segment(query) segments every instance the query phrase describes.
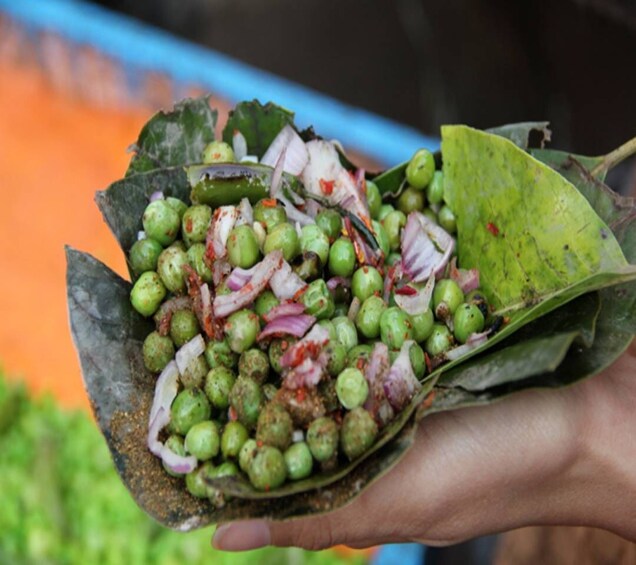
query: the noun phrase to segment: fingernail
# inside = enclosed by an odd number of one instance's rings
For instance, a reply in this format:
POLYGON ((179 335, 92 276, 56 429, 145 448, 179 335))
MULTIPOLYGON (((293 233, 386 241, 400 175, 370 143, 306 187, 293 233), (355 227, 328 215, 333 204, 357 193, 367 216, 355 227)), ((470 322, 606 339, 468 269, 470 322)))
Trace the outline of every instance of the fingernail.
POLYGON ((220 550, 229 551, 245 551, 260 548, 269 545, 271 540, 269 528, 265 522, 258 520, 231 523, 220 525, 216 530, 212 542, 213 547, 220 550))

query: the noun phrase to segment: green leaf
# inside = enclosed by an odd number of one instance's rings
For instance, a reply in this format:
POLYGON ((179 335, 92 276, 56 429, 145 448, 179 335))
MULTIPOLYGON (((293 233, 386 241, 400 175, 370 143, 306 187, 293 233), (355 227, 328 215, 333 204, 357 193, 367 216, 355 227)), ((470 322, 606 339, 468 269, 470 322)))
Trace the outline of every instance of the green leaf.
POLYGON ((391 168, 381 173, 373 178, 373 182, 377 185, 381 195, 398 194, 406 184, 405 172, 408 164, 408 161, 391 168))
MULTIPOLYGON (((572 154, 568 152, 557 150, 540 148, 542 149, 531 149, 530 154, 534 157, 557 171, 569 181, 576 185, 575 181, 578 173, 572 170, 572 163, 576 162, 585 168, 588 172, 604 162, 604 157, 591 157, 572 154)), ((601 181, 604 181, 607 170, 602 170, 597 178, 601 181)))
POLYGON ((240 131, 246 139, 248 150, 248 154, 255 155, 260 159, 279 132, 287 125, 294 127, 294 113, 270 102, 263 106, 257 99, 249 102, 240 102, 230 114, 228 121, 223 131, 223 140, 231 146, 234 130, 240 131))
POLYGON ((523 122, 504 125, 487 129, 486 132, 492 134, 505 138, 509 140, 523 150, 527 150, 530 144, 530 138, 534 131, 537 134, 539 146, 543 147, 544 143, 549 142, 551 138, 551 132, 549 128, 549 122, 545 121, 537 122, 523 122))
POLYGON ((210 108, 210 100, 208 96, 200 98, 184 100, 176 105, 172 111, 156 113, 144 126, 134 147, 135 154, 131 160, 126 176, 149 171, 154 169, 187 165, 201 162, 203 150, 207 144, 215 139, 215 130, 217 118, 217 111, 210 108))

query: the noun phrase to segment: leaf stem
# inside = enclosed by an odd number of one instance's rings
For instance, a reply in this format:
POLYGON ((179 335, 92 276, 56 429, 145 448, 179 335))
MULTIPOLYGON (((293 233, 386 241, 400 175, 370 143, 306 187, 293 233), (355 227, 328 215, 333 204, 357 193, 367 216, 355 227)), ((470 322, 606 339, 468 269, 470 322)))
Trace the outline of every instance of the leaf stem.
POLYGON ((597 177, 602 171, 608 171, 628 157, 636 153, 636 136, 616 149, 604 156, 602 162, 592 169, 591 174, 593 177, 597 177))

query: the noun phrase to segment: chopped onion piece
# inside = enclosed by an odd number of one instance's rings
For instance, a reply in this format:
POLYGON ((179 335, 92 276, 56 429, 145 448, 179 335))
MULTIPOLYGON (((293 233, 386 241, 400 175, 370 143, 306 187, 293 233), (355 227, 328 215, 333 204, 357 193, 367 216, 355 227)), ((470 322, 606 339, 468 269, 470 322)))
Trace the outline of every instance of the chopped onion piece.
POLYGON ((161 449, 161 459, 168 469, 174 473, 181 474, 186 474, 195 470, 197 466, 197 458, 194 456, 181 456, 177 454, 164 444, 161 449))
POLYGON ((480 284, 479 272, 478 269, 462 269, 457 267, 457 258, 453 257, 450 262, 449 277, 458 284, 464 294, 466 294, 473 290, 479 288, 480 284))
POLYGON ((425 313, 429 309, 435 284, 435 275, 431 274, 425 286, 421 289, 415 289, 415 294, 410 295, 395 293, 394 296, 396 304, 403 310, 410 315, 417 315, 425 313))
POLYGON ((159 457, 161 456, 161 451, 163 447, 163 443, 158 439, 160 431, 170 422, 170 412, 168 408, 167 412, 163 407, 160 407, 154 418, 150 422, 147 440, 147 445, 151 453, 159 457))
POLYGON ((378 425, 383 426, 393 419, 394 415, 394 410, 388 401, 384 392, 383 384, 390 367, 390 363, 388 347, 383 342, 376 342, 369 358, 369 361, 365 369, 364 374, 369 386, 369 394, 365 403, 364 407, 374 418, 378 425))
POLYGON ((354 297, 351 302, 348 312, 347 316, 350 321, 354 321, 361 307, 361 302, 358 297, 354 297))
POLYGON ((327 288, 331 291, 335 291, 338 286, 342 286, 345 288, 351 288, 351 283, 350 279, 340 276, 336 276, 331 278, 327 282, 327 288))
POLYGON ((321 358, 315 359, 307 357, 298 365, 286 373, 283 379, 283 387, 294 390, 301 388, 314 388, 320 381, 324 374, 327 361, 321 358))
POLYGON ((149 199, 150 202, 153 202, 157 200, 162 200, 166 197, 164 197, 164 193, 161 191, 156 191, 151 194, 151 195, 149 199))
POLYGON ((245 137, 237 128, 233 133, 232 143, 235 159, 240 162, 247 156, 247 142, 245 137))
POLYGON ((290 316, 303 314, 305 309, 304 305, 300 303, 290 302, 285 302, 273 307, 270 311, 263 316, 263 318, 266 322, 270 322, 282 316, 290 316))
POLYGON ((229 235, 237 220, 239 214, 238 209, 234 206, 221 206, 214 211, 214 214, 206 235, 206 254, 211 258, 221 259, 225 257, 227 253, 226 245, 229 235))
POLYGON ((415 394, 421 387, 421 385, 415 376, 410 359, 410 348, 415 342, 410 339, 404 342, 398 355, 390 369, 387 376, 384 381, 383 386, 385 394, 389 402, 394 409, 399 412, 405 407, 415 394))
POLYGON ((484 332, 471 334, 467 340, 466 343, 455 348, 451 349, 443 354, 446 360, 453 361, 459 358, 484 344, 488 340, 488 336, 492 333, 490 330, 484 332))
POLYGON ((247 198, 242 198, 238 206, 239 215, 235 225, 241 225, 246 224, 251 226, 254 220, 253 217, 253 209, 250 202, 247 198))
POLYGON ((192 361, 205 352, 205 342, 200 333, 182 346, 177 352, 175 358, 179 373, 183 375, 191 361, 192 361))
POLYGON ((271 336, 284 334, 285 335, 292 335, 296 337, 302 337, 316 321, 316 317, 305 314, 300 314, 298 315, 292 315, 280 316, 269 322, 266 326, 260 333, 257 338, 258 341, 271 336))
POLYGON ((289 264, 283 260, 281 267, 276 271, 269 282, 269 286, 275 295, 279 300, 290 300, 295 298, 295 296, 307 287, 307 283, 294 272, 289 264))
POLYGON ((261 159, 261 163, 267 165, 274 167, 283 154, 282 168, 286 172, 295 176, 299 175, 305 167, 309 158, 307 149, 302 139, 290 125, 286 125, 279 133, 270 145, 261 159))
POLYGON ((251 279, 255 271, 256 266, 249 269, 245 269, 238 267, 234 268, 229 276, 226 280, 226 284, 230 290, 235 291, 239 290, 248 283, 251 279))
POLYGON ((155 385, 153 401, 150 411, 149 422, 153 423, 160 409, 164 409, 169 414, 171 405, 178 392, 178 387, 179 371, 175 360, 169 362, 159 376, 155 385))

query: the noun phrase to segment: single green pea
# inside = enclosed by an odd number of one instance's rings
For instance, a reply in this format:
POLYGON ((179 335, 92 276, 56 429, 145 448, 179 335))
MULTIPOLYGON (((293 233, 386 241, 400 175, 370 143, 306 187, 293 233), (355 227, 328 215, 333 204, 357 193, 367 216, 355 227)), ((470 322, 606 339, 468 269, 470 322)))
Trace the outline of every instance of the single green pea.
POLYGON ((359 369, 348 367, 339 374, 336 381, 336 391, 340 404, 345 408, 349 410, 363 405, 367 399, 369 391, 368 384, 363 374, 359 369))
POLYGON ((253 209, 253 214, 254 220, 265 225, 267 232, 271 231, 274 227, 287 221, 287 215, 284 207, 271 199, 265 199, 257 202, 253 209))
POLYGON ((172 340, 166 336, 161 336, 157 331, 153 331, 148 335, 144 341, 142 349, 144 364, 147 369, 154 373, 160 373, 170 361, 174 358, 175 350, 172 340))
POLYGON ((426 340, 430 335, 432 331, 434 322, 434 318, 432 310, 429 309, 421 314, 411 315, 411 319, 413 330, 413 338, 416 342, 420 343, 426 340))
POLYGON ((376 268, 365 265, 354 272, 351 283, 353 295, 363 302, 369 297, 377 293, 382 293, 384 282, 382 277, 376 268))
POLYGON ((387 257, 385 261, 385 264, 390 267, 394 265, 398 262, 401 261, 401 256, 400 254, 395 252, 391 252, 387 257))
POLYGON ((180 293, 184 291, 186 287, 183 267, 188 264, 188 258, 187 254, 183 249, 176 245, 172 245, 164 250, 160 255, 158 259, 158 264, 157 271, 163 283, 168 290, 174 293, 180 293))
POLYGON ((236 380, 235 376, 230 369, 223 366, 218 366, 211 369, 206 375, 204 389, 207 397, 214 407, 220 410, 228 409, 229 404, 229 396, 236 380))
POLYGON ((405 214, 407 215, 411 212, 416 211, 422 211, 424 207, 425 201, 424 193, 423 192, 412 187, 409 187, 402 192, 397 201, 397 208, 405 214))
POLYGON ((395 210, 394 206, 390 204, 383 204, 380 209, 379 213, 378 214, 377 220, 381 222, 385 219, 387 215, 395 210))
POLYGON ((185 478, 186 487, 189 493, 197 498, 206 499, 210 493, 210 489, 203 479, 204 476, 209 476, 210 473, 214 468, 213 462, 207 461, 193 471, 187 474, 185 478))
POLYGON ((283 339, 276 339, 271 341, 268 351, 268 355, 271 368, 276 372, 280 374, 282 370, 280 363, 280 360, 285 353, 297 340, 293 338, 287 338, 283 339))
POLYGON ((318 322, 318 325, 324 328, 328 331, 329 335, 329 340, 332 342, 336 340, 337 338, 335 328, 331 320, 323 319, 318 322))
POLYGON ((409 356, 411 364, 416 378, 419 380, 423 377, 426 371, 426 361, 424 352, 422 348, 417 344, 412 344, 409 351, 409 356))
POLYGON ((443 200, 443 175, 442 171, 435 171, 431 181, 427 188, 427 198, 430 204, 440 204, 443 200))
POLYGON ((436 213, 433 209, 427 207, 423 210, 423 214, 430 220, 435 224, 438 224, 438 217, 436 213))
POLYGON ((166 203, 172 207, 176 211, 179 216, 180 222, 185 212, 188 208, 188 205, 183 201, 175 197, 169 196, 165 198, 166 203))
POLYGON ((251 378, 261 385, 267 380, 269 373, 269 360, 267 354, 258 349, 250 349, 241 353, 238 366, 239 370, 239 374, 251 378))
POLYGON ((335 241, 339 236, 342 229, 342 220, 340 214, 334 210, 326 209, 317 214, 315 219, 316 225, 326 234, 330 241, 335 241))
POLYGON ((228 460, 215 467, 210 474, 210 479, 216 479, 224 477, 238 476, 239 470, 234 461, 228 460))
POLYGON ((346 413, 343 420, 340 438, 340 444, 343 451, 349 460, 354 460, 366 452, 373 444, 378 434, 378 428, 372 416, 363 407, 358 407, 346 413))
POLYGON ((361 370, 365 369, 372 352, 372 347, 368 344, 360 344, 350 350, 347 355, 347 366, 361 370))
POLYGON ((200 327, 196 315, 190 310, 179 310, 174 312, 170 321, 170 335, 176 346, 180 347, 200 333, 200 327))
POLYGON ((332 376, 336 376, 344 369, 346 365, 347 353, 345 347, 340 343, 336 341, 331 341, 325 349, 329 358, 329 360, 326 368, 328 373, 332 376))
POLYGON ((239 421, 229 421, 224 428, 221 437, 221 451, 224 458, 237 457, 242 447, 249 437, 248 429, 239 421))
POLYGON ((205 357, 210 368, 221 367, 225 367, 231 369, 237 366, 238 360, 238 355, 232 351, 226 338, 220 341, 212 340, 206 344, 205 357))
POLYGON ((203 461, 208 460, 214 457, 218 454, 220 446, 219 430, 216 423, 212 421, 203 421, 191 427, 187 433, 185 439, 185 448, 187 452, 195 456, 198 460, 203 461))
POLYGON ((288 477, 292 480, 297 480, 305 478, 311 475, 313 460, 311 452, 306 442, 299 442, 290 446, 284 453, 284 458, 288 477))
POLYGON ((236 413, 238 420, 249 429, 253 429, 256 425, 263 400, 263 396, 261 388, 254 380, 247 377, 240 376, 236 379, 229 396, 229 403, 236 413))
POLYGON ((203 151, 202 158, 203 163, 207 164, 223 162, 227 163, 235 161, 234 151, 230 145, 221 141, 212 141, 206 145, 203 151))
POLYGON ((425 149, 420 149, 413 155, 406 168, 406 178, 408 183, 413 187, 420 190, 424 189, 430 183, 435 171, 435 162, 433 154, 429 151, 425 149))
POLYGON ((270 402, 275 398, 277 394, 279 389, 272 383, 266 383, 262 385, 262 391, 265 402, 270 402))
POLYGON ((448 314, 453 315, 460 304, 464 302, 464 295, 457 282, 451 279, 442 279, 436 283, 433 293, 433 311, 438 319, 446 319, 448 314), (442 302, 448 308, 448 313, 444 307, 440 309, 442 302))
MULTIPOLYGON (((172 434, 166 439, 165 446, 176 454, 180 456, 187 456, 184 444, 184 438, 176 434, 172 434)), ((164 470, 170 475, 174 477, 178 477, 183 476, 183 473, 177 473, 168 468, 168 467, 164 462, 163 464, 164 470)))
POLYGON ((413 326, 412 321, 409 315, 398 307, 388 307, 382 314, 380 321, 380 333, 382 342, 386 344, 391 349, 400 349, 405 341, 413 339, 413 326))
POLYGON ((194 243, 201 243, 205 241, 212 214, 210 206, 204 204, 200 205, 193 205, 186 210, 182 218, 181 227, 184 241, 190 245, 194 243))
POLYGON ((247 309, 242 309, 232 314, 228 317, 224 327, 224 331, 228 341, 231 350, 237 353, 241 353, 252 347, 256 343, 256 338, 260 330, 260 324, 258 316, 253 312, 247 309))
POLYGON ((192 426, 200 422, 210 419, 211 411, 211 406, 204 392, 196 387, 185 389, 178 394, 172 404, 171 409, 171 428, 178 434, 185 436, 192 426))
POLYGON ((380 335, 380 320, 382 315, 386 308, 386 304, 382 298, 378 296, 369 296, 363 303, 355 319, 356 326, 359 332, 367 339, 376 338, 380 335))
POLYGON ((335 329, 338 342, 342 344, 347 352, 357 345, 358 345, 358 337, 355 325, 347 316, 339 316, 331 319, 335 329))
POLYGON ((238 460, 240 469, 247 474, 249 472, 249 468, 256 454, 257 450, 257 443, 255 439, 249 438, 244 443, 239 452, 238 460))
POLYGON ((330 249, 328 261, 329 270, 333 276, 337 276, 350 277, 353 273, 355 267, 356 261, 355 249, 351 241, 347 238, 341 237, 335 241, 330 249))
POLYGON ((330 245, 328 236, 316 225, 309 224, 303 227, 301 231, 300 242, 300 248, 303 253, 309 251, 316 253, 320 260, 322 265, 326 265, 329 254, 330 245))
POLYGON ((257 490, 266 491, 277 488, 283 484, 287 476, 285 461, 282 453, 277 448, 270 446, 261 446, 257 451, 248 470, 248 475, 251 483, 257 490))
POLYGON ((176 238, 179 232, 180 224, 180 218, 178 212, 164 200, 155 200, 148 205, 145 210, 142 219, 143 226, 147 237, 155 240, 165 247, 171 244, 176 238))
POLYGON ((306 441, 312 455, 316 461, 323 462, 327 461, 336 455, 337 451, 339 434, 337 425, 332 418, 325 416, 316 419, 309 425, 306 436, 306 441))
POLYGON ((457 223, 455 215, 451 209, 445 204, 439 211, 438 216, 438 222, 441 227, 446 231, 451 234, 455 233, 457 229, 457 223))
POLYGON ((426 341, 424 347, 427 353, 432 356, 436 356, 441 354, 450 349, 453 344, 453 337, 448 327, 444 324, 435 323, 431 334, 426 341))
POLYGON ((154 314, 157 310, 166 294, 166 288, 157 273, 152 271, 147 271, 140 276, 135 283, 131 291, 130 297, 131 303, 135 310, 143 316, 148 317, 154 314))
POLYGON ((306 281, 312 281, 320 277, 322 273, 322 264, 317 254, 311 251, 308 251, 303 253, 301 262, 293 266, 294 272, 302 279, 306 281))
POLYGON ((382 207, 382 196, 379 189, 377 184, 372 181, 368 180, 366 183, 367 187, 367 204, 369 207, 369 214, 372 218, 376 218, 380 212, 380 208, 382 207))
POLYGON ((180 377, 181 381, 186 388, 197 387, 202 387, 209 368, 204 356, 200 355, 190 361, 180 377))
POLYGON ((301 297, 301 301, 305 308, 306 313, 314 316, 318 319, 326 319, 332 316, 335 308, 333 297, 323 279, 318 279, 311 282, 301 297))
POLYGON ((254 304, 254 311, 261 319, 274 307, 281 303, 271 290, 266 290, 259 295, 254 304))
POLYGON ((402 229, 405 225, 407 220, 406 215, 397 209, 396 211, 391 212, 386 216, 382 222, 382 224, 387 234, 391 250, 397 250, 400 246, 400 238, 402 229))
POLYGON ((228 260, 234 266, 246 269, 250 268, 258 262, 261 256, 259 245, 253 228, 247 224, 243 224, 232 229, 228 238, 227 244, 228 260))
POLYGON ((372 226, 375 238, 381 250, 385 257, 389 256, 390 250, 390 243, 388 235, 382 224, 378 221, 372 219, 372 226))
POLYGON ((187 252, 188 261, 202 280, 207 283, 211 283, 213 280, 212 272, 205 261, 206 248, 204 243, 195 243, 190 246, 187 252))
POLYGON ((145 238, 135 242, 131 248, 129 254, 129 260, 131 268, 137 276, 147 271, 156 271, 158 259, 163 249, 159 242, 151 238, 145 238))
POLYGON ((482 313, 477 305, 464 303, 459 306, 455 312, 453 319, 454 335, 456 339, 459 343, 465 343, 471 334, 483 331, 485 321, 482 313))
POLYGON ((282 251, 284 259, 289 263, 300 253, 300 246, 299 239, 294 226, 288 223, 283 223, 274 227, 268 234, 265 240, 264 247, 264 253, 267 254, 278 249, 282 251))
POLYGON ((256 442, 275 447, 283 451, 291 444, 293 429, 293 423, 290 415, 281 404, 275 402, 266 404, 260 413, 258 418, 256 432, 256 442))

